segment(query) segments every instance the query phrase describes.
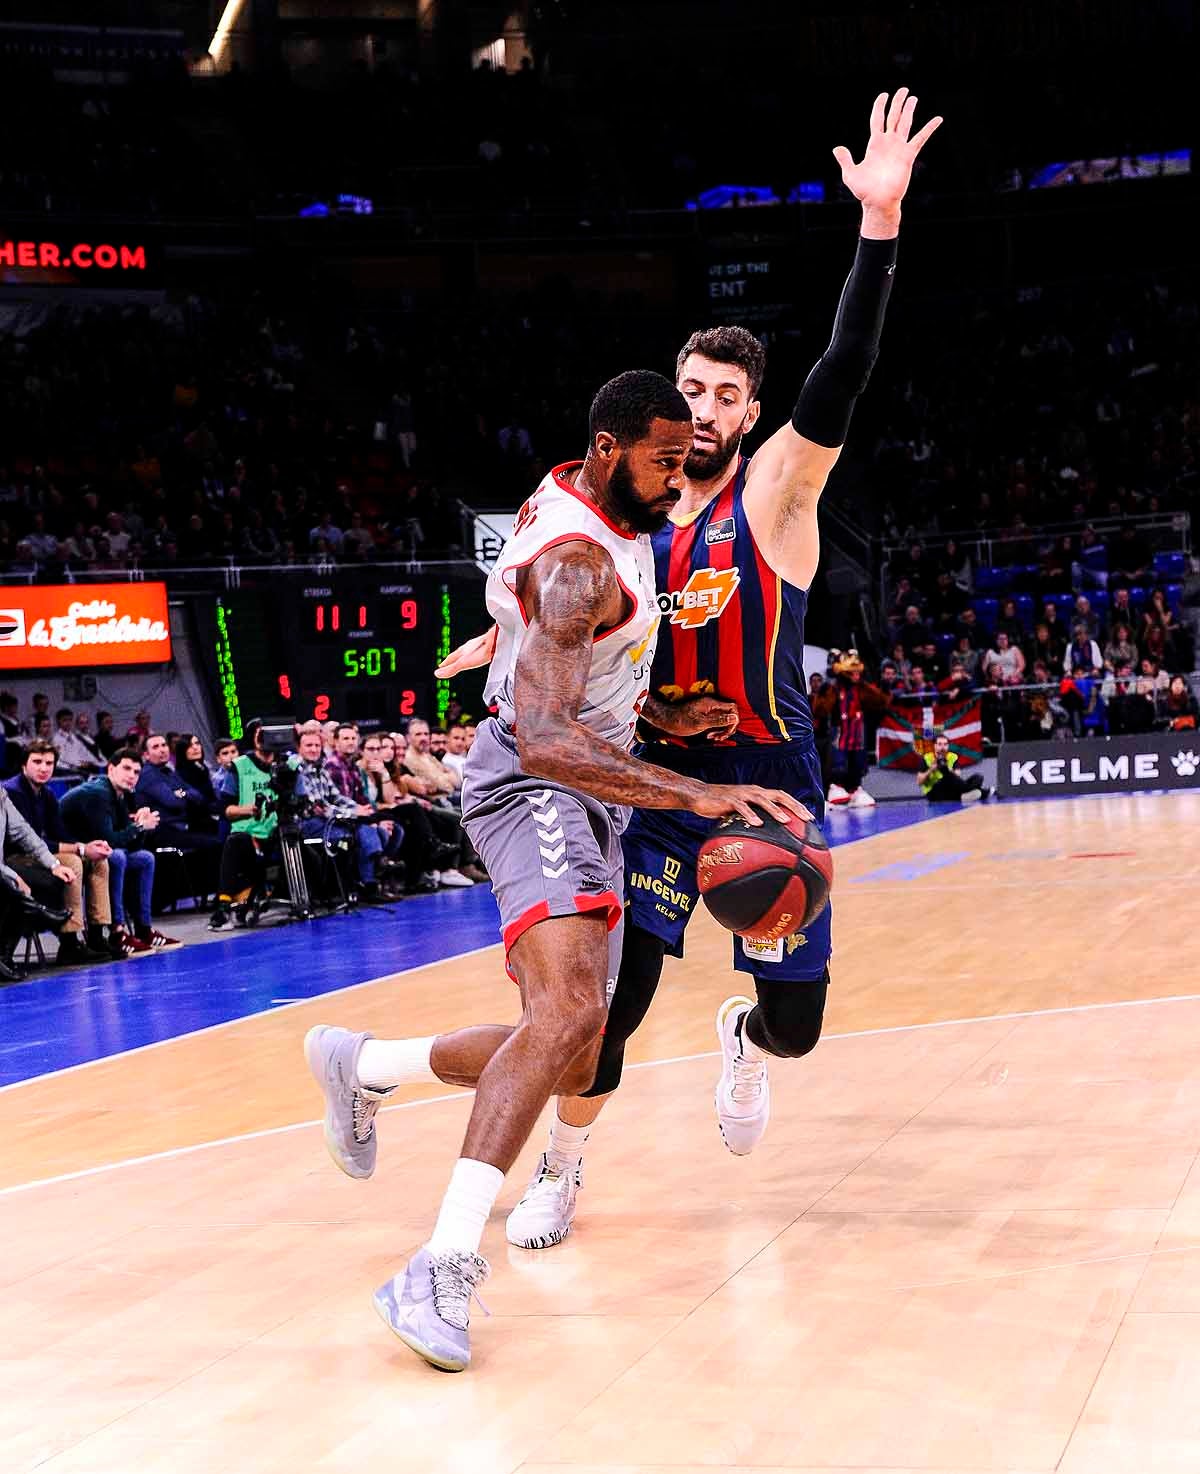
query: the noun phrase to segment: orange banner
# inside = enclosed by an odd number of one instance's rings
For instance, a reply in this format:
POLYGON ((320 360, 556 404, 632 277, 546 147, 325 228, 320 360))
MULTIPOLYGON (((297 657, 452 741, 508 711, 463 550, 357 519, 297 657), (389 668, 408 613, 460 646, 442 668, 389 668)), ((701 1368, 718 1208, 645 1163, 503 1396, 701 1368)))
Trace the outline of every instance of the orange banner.
POLYGON ((0 670, 71 668, 80 669, 170 661, 172 653, 165 582, 12 586, 0 589, 0 670))

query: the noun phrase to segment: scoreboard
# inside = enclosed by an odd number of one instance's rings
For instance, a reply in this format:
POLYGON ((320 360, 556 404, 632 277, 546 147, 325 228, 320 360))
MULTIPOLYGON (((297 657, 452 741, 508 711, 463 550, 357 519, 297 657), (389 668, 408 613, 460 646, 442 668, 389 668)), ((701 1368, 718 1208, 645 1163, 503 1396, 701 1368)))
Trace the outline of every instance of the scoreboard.
MULTIPOLYGON (((229 735, 237 737, 251 716, 288 714, 299 720, 348 719, 372 727, 394 728, 416 714, 436 722, 445 716, 451 696, 450 683, 434 679, 433 669, 453 646, 486 627, 482 575, 394 574, 390 571, 336 571, 330 576, 306 569, 298 575, 278 575, 272 588, 232 590, 199 611, 201 645, 229 735)), ((482 671, 465 676, 462 698, 477 709, 482 671)))

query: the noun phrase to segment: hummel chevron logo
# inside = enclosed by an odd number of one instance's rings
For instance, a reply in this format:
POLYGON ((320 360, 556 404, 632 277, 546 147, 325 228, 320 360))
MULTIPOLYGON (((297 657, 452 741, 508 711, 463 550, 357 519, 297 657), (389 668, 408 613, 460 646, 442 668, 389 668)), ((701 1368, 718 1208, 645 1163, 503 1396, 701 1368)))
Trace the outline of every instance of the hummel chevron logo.
POLYGON ((557 808, 553 803, 553 790, 547 789, 536 795, 526 794, 535 823, 535 830, 539 844, 539 853, 542 859, 542 874, 549 879, 556 879, 565 873, 568 867, 564 830, 559 820, 557 808))

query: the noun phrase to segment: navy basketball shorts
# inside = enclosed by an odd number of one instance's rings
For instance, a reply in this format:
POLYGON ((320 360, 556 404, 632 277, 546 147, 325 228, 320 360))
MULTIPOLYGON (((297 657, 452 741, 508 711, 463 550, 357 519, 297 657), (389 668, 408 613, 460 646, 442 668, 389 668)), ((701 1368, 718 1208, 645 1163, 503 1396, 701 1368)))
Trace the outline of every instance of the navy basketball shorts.
MULTIPOLYGON (((713 822, 684 810, 640 810, 636 810, 622 838, 625 872, 626 922, 662 939, 670 956, 683 957, 685 931, 700 902, 696 870, 700 847, 713 828, 713 822)), ((813 744, 686 749, 657 744, 643 748, 637 756, 701 781, 722 784, 751 784, 786 791, 811 811, 819 825, 825 810, 819 759, 813 744)), ((828 904, 808 929, 772 943, 732 936, 734 969, 764 980, 812 982, 823 978, 831 953, 831 909, 828 904)))

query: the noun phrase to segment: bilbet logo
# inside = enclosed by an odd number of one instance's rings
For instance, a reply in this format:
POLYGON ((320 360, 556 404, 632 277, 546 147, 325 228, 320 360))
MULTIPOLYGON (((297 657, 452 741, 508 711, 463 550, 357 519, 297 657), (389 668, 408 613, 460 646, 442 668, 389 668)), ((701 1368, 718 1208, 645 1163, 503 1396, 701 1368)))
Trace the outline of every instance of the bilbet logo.
POLYGON ((693 571, 682 590, 675 592, 664 592, 658 596, 658 606, 663 615, 669 615, 671 624, 687 629, 699 628, 721 615, 728 606, 740 582, 740 573, 737 568, 723 569, 702 568, 693 571))

